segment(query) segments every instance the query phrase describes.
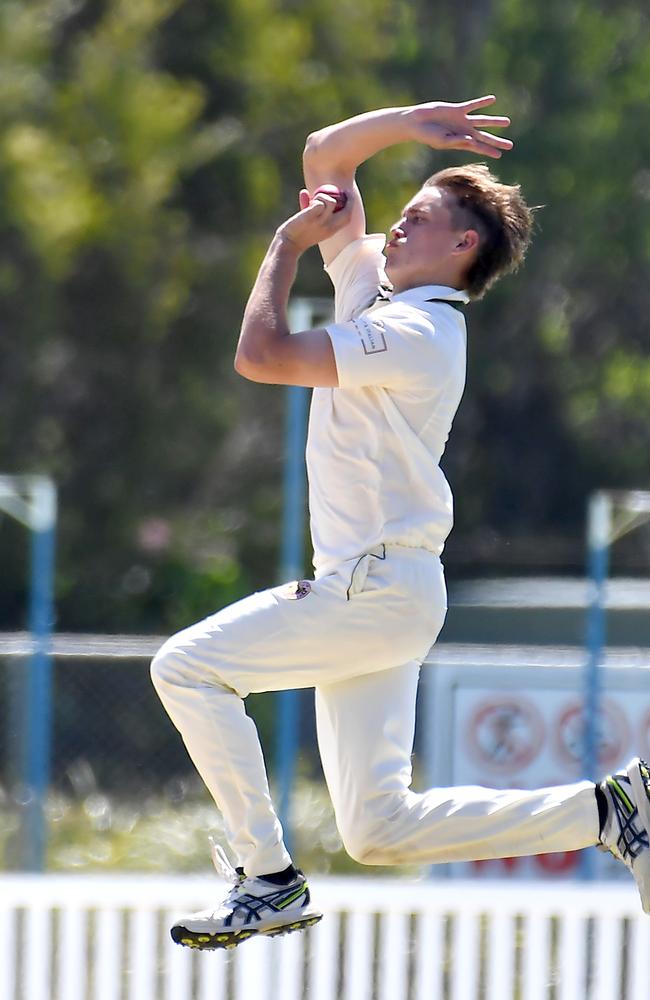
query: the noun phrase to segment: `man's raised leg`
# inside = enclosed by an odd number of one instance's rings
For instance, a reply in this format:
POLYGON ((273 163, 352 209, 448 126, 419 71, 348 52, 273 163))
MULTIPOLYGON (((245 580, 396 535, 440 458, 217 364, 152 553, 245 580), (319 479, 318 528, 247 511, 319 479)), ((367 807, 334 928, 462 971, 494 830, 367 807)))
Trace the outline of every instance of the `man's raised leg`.
POLYGON ((431 789, 420 794, 411 790, 411 761, 419 664, 413 662, 391 670, 317 687, 316 698, 318 735, 323 765, 346 850, 361 863, 382 865, 477 860, 575 850, 599 843, 599 821, 594 784, 585 782, 534 790, 498 790, 474 786, 431 789))

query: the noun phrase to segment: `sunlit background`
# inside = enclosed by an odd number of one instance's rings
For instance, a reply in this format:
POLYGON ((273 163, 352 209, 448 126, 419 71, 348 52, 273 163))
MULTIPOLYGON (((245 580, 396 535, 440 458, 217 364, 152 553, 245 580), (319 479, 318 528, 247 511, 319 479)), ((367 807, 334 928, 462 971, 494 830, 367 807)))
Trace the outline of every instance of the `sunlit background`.
MULTIPOLYGON (((220 821, 149 684, 146 662, 162 637, 242 595, 280 581, 286 392, 244 382, 231 365, 246 296, 274 227, 296 208, 304 139, 310 131, 369 108, 497 94, 496 112, 511 115, 514 149, 493 168, 538 207, 534 242, 523 269, 470 309, 469 380, 443 465, 456 497, 456 526, 445 551, 451 610, 423 688, 415 760, 416 779, 501 784, 566 781, 581 776, 583 670, 589 601, 586 539, 587 501, 597 491, 650 490, 650 9, 641 0, 189 0, 5 0, 0 7, 0 475, 48 475, 58 492, 53 673, 43 863, 49 873, 208 873, 207 833, 219 835, 220 821), (103 636, 120 634, 119 653, 103 636)), ((599 736, 601 758, 609 768, 634 752, 650 752, 649 531, 638 524, 610 552, 609 641, 599 736)), ((0 771, 0 856, 7 872, 23 870, 33 791, 25 785, 23 680, 29 653, 30 547, 24 523, 0 514, 0 713, 4 731, 0 771)), ((317 875, 369 875, 342 852, 315 749, 310 694, 299 696, 289 831, 299 864, 317 875)), ((404 145, 379 155, 358 172, 371 231, 386 231, 415 187, 434 170, 468 158, 404 145)), ((341 971, 330 996, 414 1000, 427 978, 381 979, 379 934, 370 991, 341 971)), ((435 873, 474 877, 578 879, 580 862, 435 873)), ((74 990, 46 971, 28 1000, 83 1000, 100 995, 93 964, 74 990)), ((277 701, 261 695, 250 700, 278 790, 277 701)), ((490 983, 488 999, 542 1000, 544 990, 528 994, 520 960, 512 983, 479 969, 476 990, 490 983)), ((320 301, 330 290, 316 250, 303 259, 295 294, 320 301)), ((592 998, 594 938, 585 937, 584 993, 550 966, 543 975, 573 1000, 592 998)), ((613 1000, 638 1000, 633 952, 626 950, 613 1000)), ((449 968, 433 1000, 475 1000, 449 968)), ((10 954, 28 956, 29 928, 19 918, 10 954)), ((212 997, 195 973, 177 997, 212 997)), ((5 996, 22 1000, 26 980, 17 973, 5 996)), ((431 872, 401 869, 389 877, 426 880, 431 872)), ((133 1000, 152 995, 130 978, 133 1000)), ((404 949, 424 950, 403 932, 404 949)), ((223 997, 236 997, 232 971, 223 997)))

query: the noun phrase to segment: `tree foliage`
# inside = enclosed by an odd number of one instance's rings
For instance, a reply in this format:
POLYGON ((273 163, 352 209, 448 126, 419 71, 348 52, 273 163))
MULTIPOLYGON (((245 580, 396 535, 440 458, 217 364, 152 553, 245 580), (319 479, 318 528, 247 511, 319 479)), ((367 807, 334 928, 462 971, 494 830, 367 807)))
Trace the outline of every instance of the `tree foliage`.
MULTIPOLYGON (((530 201, 540 205, 536 238, 525 268, 472 310, 469 389, 455 425, 446 466, 457 497, 457 527, 447 550, 451 573, 580 564, 584 499, 595 486, 646 486, 650 407, 647 317, 650 191, 650 45, 650 15, 640 2, 485 0, 429 5, 422 0, 137 0, 9 0, 0 7, 0 441, 0 464, 5 472, 49 471, 60 485, 62 508, 58 588, 61 626, 165 630, 276 578, 280 503, 282 391, 246 385, 232 373, 231 360, 243 304, 272 228, 295 207, 303 139, 310 130, 370 107, 496 92, 500 109, 512 114, 516 149, 497 167, 503 179, 520 181, 530 201)), ((428 151, 400 146, 363 167, 360 177, 373 229, 387 228, 416 183, 439 163, 428 151)), ((16 625, 21 538, 2 520, 0 548, 13 572, 3 573, 4 620, 16 625)), ((306 259, 298 282, 301 293, 328 293, 316 253, 306 259)))

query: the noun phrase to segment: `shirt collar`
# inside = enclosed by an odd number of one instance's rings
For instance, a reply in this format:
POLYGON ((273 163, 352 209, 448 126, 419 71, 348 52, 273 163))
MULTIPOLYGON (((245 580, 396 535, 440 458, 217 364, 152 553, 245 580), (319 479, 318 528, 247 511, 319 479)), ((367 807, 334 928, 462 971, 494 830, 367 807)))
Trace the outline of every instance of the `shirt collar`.
POLYGON ((453 288, 448 286, 432 285, 424 285, 393 294, 389 300, 393 302, 404 302, 416 305, 426 305, 428 300, 437 299, 444 299, 452 302, 467 303, 470 297, 466 291, 453 288))

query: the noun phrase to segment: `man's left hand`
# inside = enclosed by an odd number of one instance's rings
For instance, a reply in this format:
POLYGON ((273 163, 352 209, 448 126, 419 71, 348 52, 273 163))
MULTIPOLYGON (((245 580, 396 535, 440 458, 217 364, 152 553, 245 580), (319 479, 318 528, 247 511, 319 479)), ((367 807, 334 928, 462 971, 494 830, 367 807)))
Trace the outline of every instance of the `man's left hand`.
POLYGON ((411 127, 411 138, 435 149, 461 150, 498 159, 504 151, 510 150, 513 146, 512 140, 485 130, 510 126, 510 119, 506 116, 475 114, 495 103, 496 98, 493 94, 461 103, 434 102, 414 106, 406 111, 411 127))

